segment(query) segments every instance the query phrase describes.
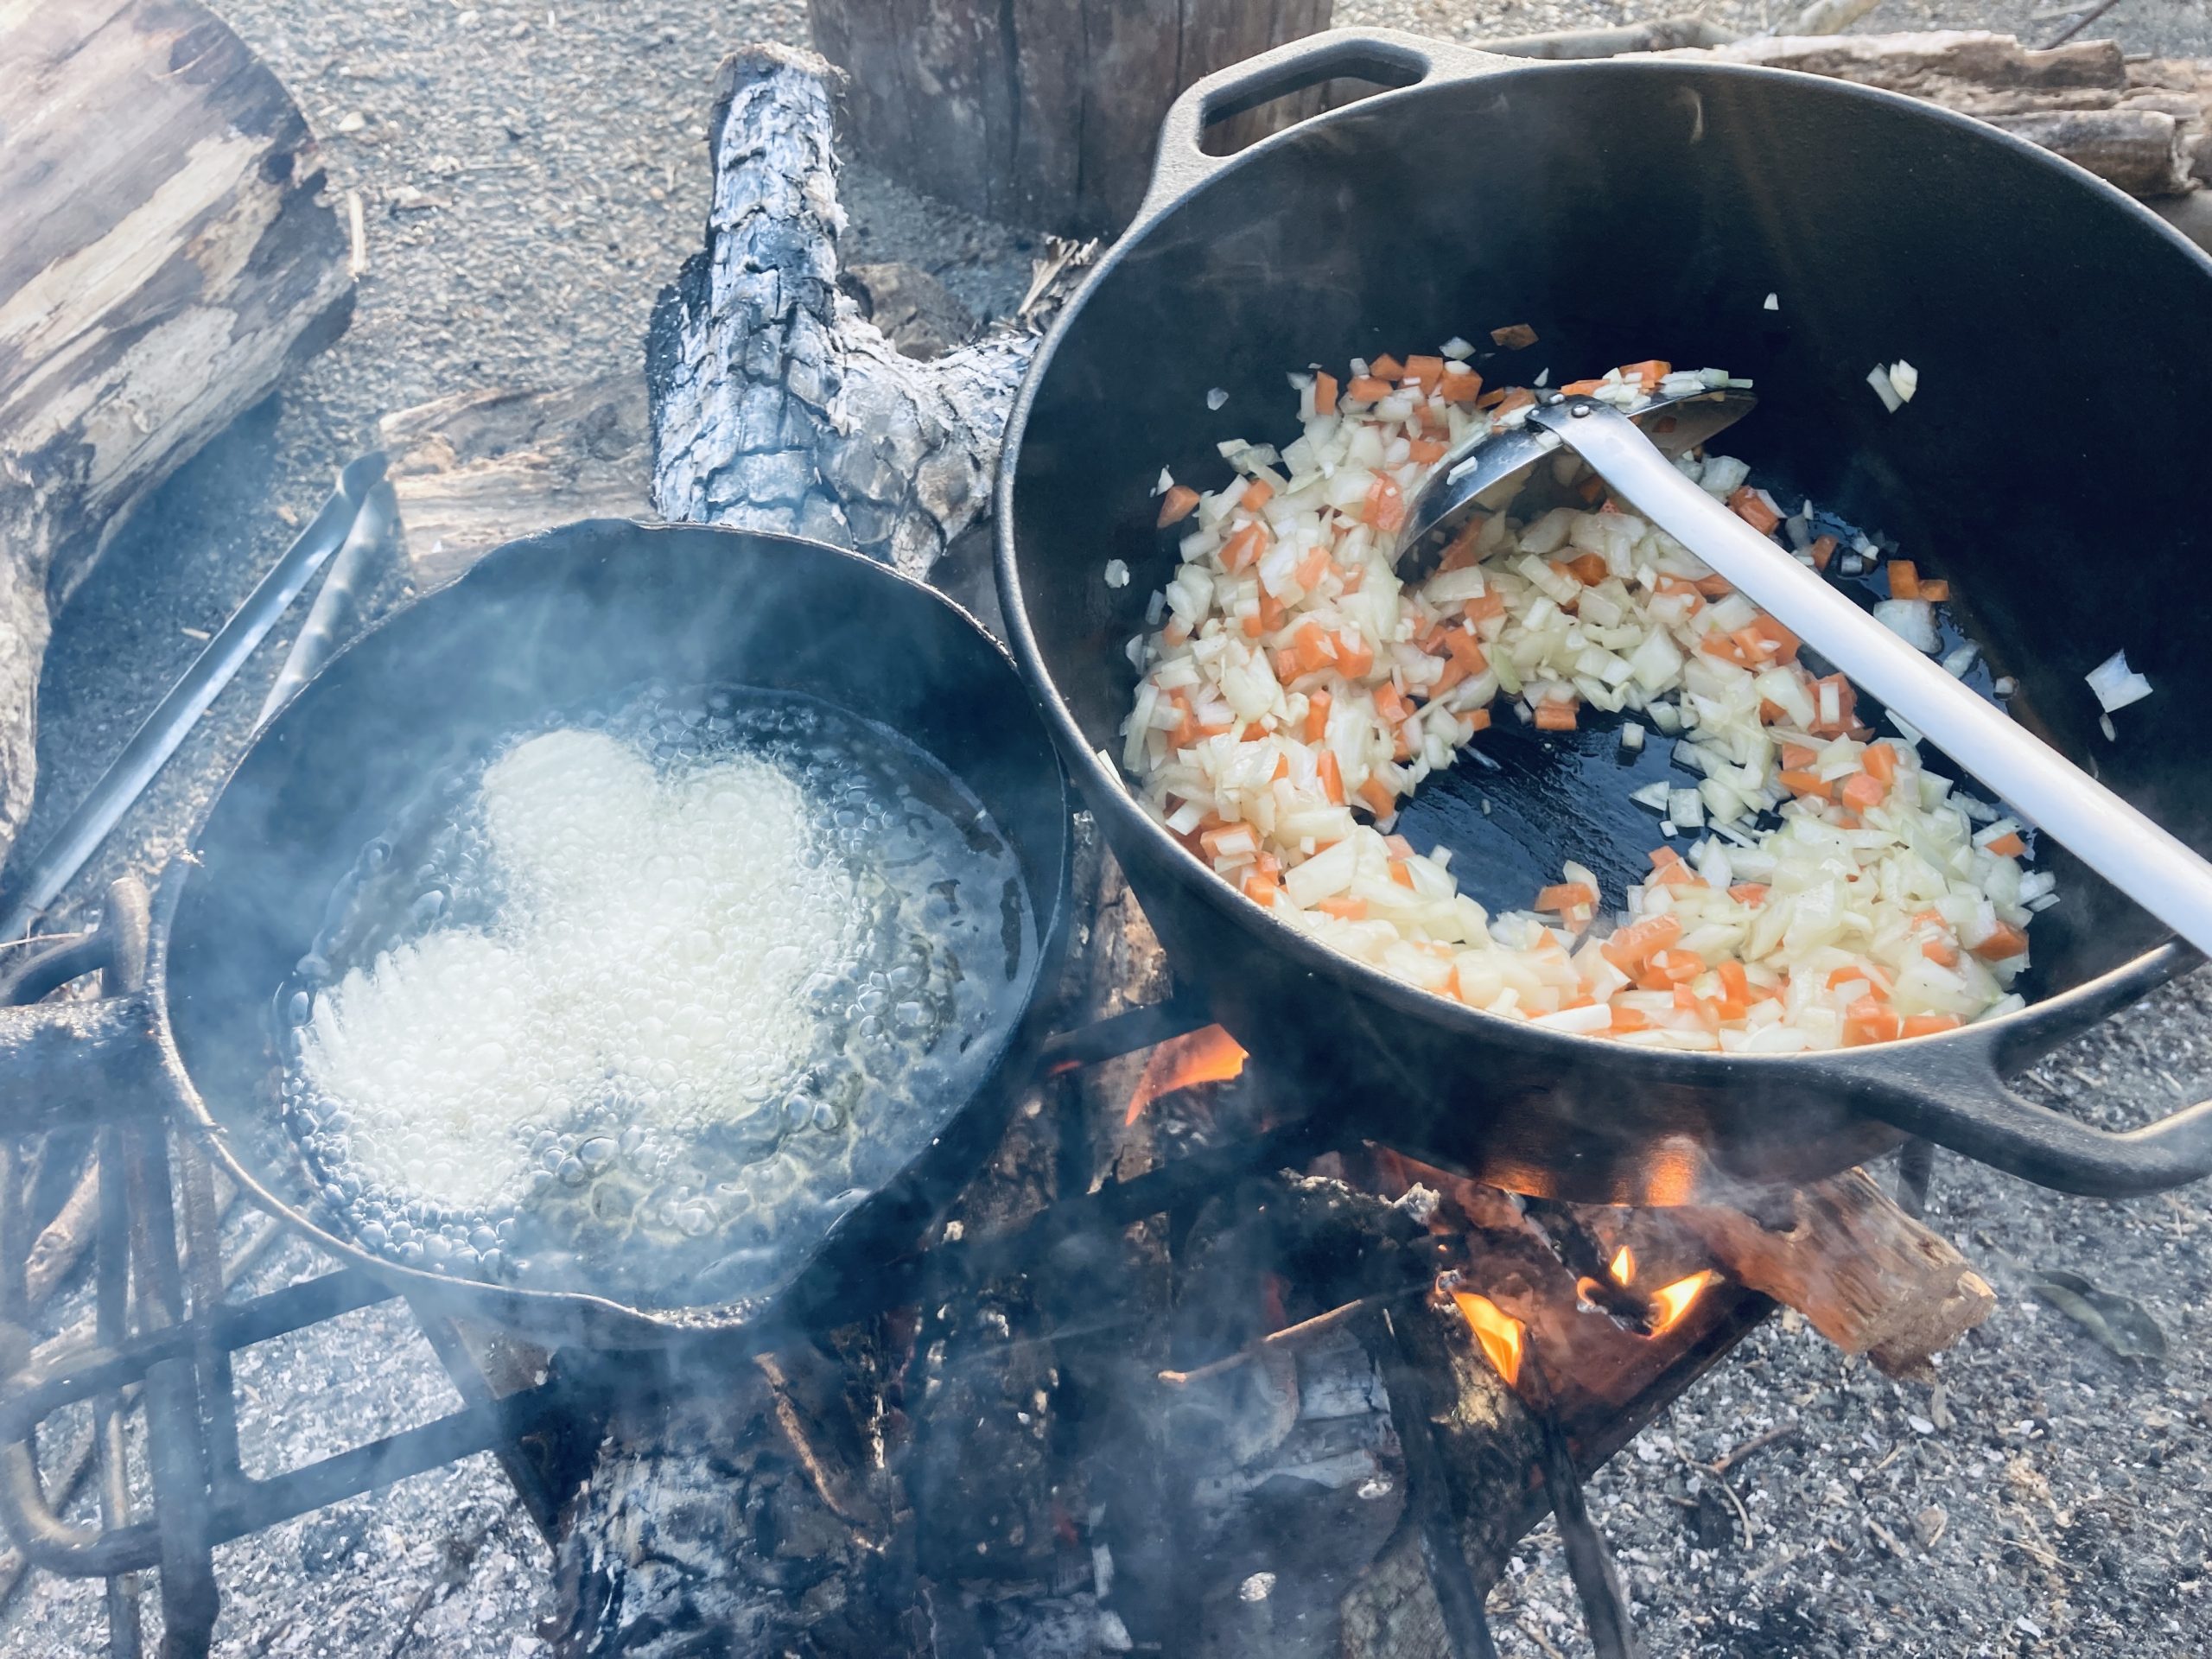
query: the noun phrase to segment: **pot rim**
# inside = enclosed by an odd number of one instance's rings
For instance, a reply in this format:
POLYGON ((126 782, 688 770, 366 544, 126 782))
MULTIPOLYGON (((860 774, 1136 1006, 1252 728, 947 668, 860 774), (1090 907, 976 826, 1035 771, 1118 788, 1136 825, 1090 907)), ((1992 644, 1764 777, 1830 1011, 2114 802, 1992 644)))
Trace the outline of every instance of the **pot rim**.
POLYGON ((1442 96, 1498 79, 1574 74, 1652 79, 1770 80, 1801 86, 1805 94, 1885 105, 1979 143, 1996 145, 2094 194, 2165 240, 2212 282, 2212 257, 2131 196, 2084 168, 2000 127, 1887 90, 1764 65, 1621 58, 1591 60, 1498 60, 1498 67, 1385 89, 1268 135, 1229 157, 1209 157, 1211 170, 1164 197, 1154 192, 1065 307, 1035 351, 1005 425, 994 493, 994 565, 1010 645, 1090 810, 1138 839, 1154 860, 1165 859, 1218 918, 1306 969, 1416 1019, 1479 1039, 1512 1039, 1549 1049, 1562 1065, 1602 1054, 1647 1066, 1658 1079, 1717 1087, 1724 1072, 1743 1065, 1787 1066, 1870 1081, 1901 1057, 1916 1052, 1976 1055, 2003 1069, 2027 1063, 2204 960, 2196 950, 2171 938, 2114 968, 2012 1013, 1942 1033, 1856 1048, 1772 1054, 1649 1048, 1533 1025, 1421 990, 1312 938, 1243 896, 1141 809, 1111 758, 1102 760, 1069 709, 1033 630, 1017 559, 1014 498, 1023 439, 1042 384, 1061 345, 1121 264, 1167 219, 1189 207, 1249 164, 1296 145, 1308 136, 1388 103, 1442 96))

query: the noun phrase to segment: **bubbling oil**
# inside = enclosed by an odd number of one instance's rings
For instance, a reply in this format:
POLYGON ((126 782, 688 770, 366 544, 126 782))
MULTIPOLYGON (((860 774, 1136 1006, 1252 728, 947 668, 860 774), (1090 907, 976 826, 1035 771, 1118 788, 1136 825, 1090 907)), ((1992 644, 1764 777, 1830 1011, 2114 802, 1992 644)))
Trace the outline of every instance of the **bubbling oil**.
POLYGON ((395 1262, 455 1275, 675 1306, 765 1294, 789 1277, 830 1224, 918 1154, 984 1077, 1020 1011, 1036 941, 1013 851, 965 786, 902 739, 817 699, 746 688, 654 686, 503 740, 401 804, 333 896, 325 929, 276 995, 285 1119, 331 1211, 363 1246, 395 1262))

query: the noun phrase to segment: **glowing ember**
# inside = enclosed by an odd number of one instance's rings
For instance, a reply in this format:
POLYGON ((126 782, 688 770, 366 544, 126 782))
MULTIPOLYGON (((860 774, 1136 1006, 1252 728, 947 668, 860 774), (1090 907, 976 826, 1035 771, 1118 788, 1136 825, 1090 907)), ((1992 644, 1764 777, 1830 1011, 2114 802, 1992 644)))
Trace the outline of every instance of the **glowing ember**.
POLYGON ((1153 1050, 1128 1103, 1124 1124, 1133 1124, 1153 1101, 1173 1090, 1204 1083, 1230 1080, 1241 1075, 1248 1054, 1224 1028, 1216 1024, 1164 1042, 1153 1050))
POLYGON ((1707 1269, 1674 1282, 1654 1293, 1653 1302, 1656 1313, 1650 1333, 1656 1338, 1679 1323, 1707 1286, 1719 1278, 1717 1271, 1707 1269))
POLYGON ((1491 1363, 1510 1386, 1516 1382, 1524 1339, 1524 1327, 1521 1322, 1504 1313, 1485 1297, 1471 1293, 1453 1292, 1453 1300, 1491 1363))
POLYGON ((1635 1255, 1630 1247, 1624 1244, 1616 1254, 1610 1265, 1609 1273, 1617 1284, 1624 1287, 1630 1285, 1635 1278, 1637 1267, 1635 1255))

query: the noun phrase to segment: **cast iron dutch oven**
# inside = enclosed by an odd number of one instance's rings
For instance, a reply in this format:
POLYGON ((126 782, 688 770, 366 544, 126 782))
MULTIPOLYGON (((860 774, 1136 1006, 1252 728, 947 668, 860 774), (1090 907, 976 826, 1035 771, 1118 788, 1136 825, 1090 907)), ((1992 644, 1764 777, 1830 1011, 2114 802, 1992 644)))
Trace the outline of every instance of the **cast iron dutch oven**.
MULTIPOLYGON (((1117 769, 1135 673, 1124 648, 1175 563, 1172 538, 1153 529, 1159 470, 1205 488, 1226 476, 1216 444, 1294 436, 1284 371, 1533 325, 1541 345, 1484 366, 1497 385, 1658 356, 1752 377, 1762 406, 1726 441, 1762 480, 1891 537, 1952 585, 1967 631, 2019 685, 2014 715, 2201 850, 2212 849, 2212 675, 2202 645, 2212 542, 2190 467, 2211 438, 2212 262, 2139 206, 2083 171, 1991 127, 1879 91, 1776 70, 1659 60, 1528 64, 1388 34, 1332 33, 1203 80, 1170 111, 1147 203, 1040 348, 1009 424, 998 497, 998 575, 1014 649, 1078 782, 1176 964, 1274 1078, 1358 1131, 1518 1190, 1599 1201, 1677 1202, 1721 1184, 1820 1178, 1919 1135, 2044 1185, 2102 1195, 2158 1191, 2212 1172, 2212 1103, 2122 1135, 2022 1100, 2002 1078, 2198 960, 2139 910, 2045 841, 2063 901, 2035 921, 2030 1009, 1951 1034, 1834 1053, 1773 1058, 1660 1052, 1541 1030, 1415 991, 1315 944, 1237 894, 1140 810, 1117 769), (1199 147, 1209 123, 1332 76, 1392 87, 1221 159, 1199 147), (2122 646, 2158 689, 2107 742, 2082 674, 2122 646), (1920 395, 1895 416, 1869 391, 1867 370, 1903 357, 1922 370, 1920 395), (1120 588, 1101 580, 1114 557, 1134 574, 1120 588)), ((1560 739, 1485 734, 1501 771, 1463 762, 1424 784, 1402 826, 1418 845, 1451 845, 1462 883, 1492 909, 1522 905, 1571 853, 1619 890, 1656 840, 1604 730, 1560 739)))
POLYGON ((927 1119, 896 1153, 863 1135, 855 1158, 855 1192, 810 1254, 806 1294, 830 1299, 913 1243, 918 1227, 988 1157, 1037 1039, 1036 988, 1053 983, 1065 938, 1071 855, 1068 793, 1048 735, 1004 651, 969 616, 938 594, 860 556, 799 539, 711 528, 594 521, 543 533, 489 554, 458 581, 400 611, 344 651, 260 733, 163 880, 155 909, 144 989, 104 1001, 0 1009, 0 1082, 7 1119, 23 1127, 129 1109, 172 1113, 252 1196, 341 1258, 368 1268, 431 1307, 493 1318, 549 1340, 630 1348, 755 1323, 797 1285, 790 1279, 716 1306, 631 1305, 603 1295, 470 1281, 408 1267, 362 1249, 326 1199, 280 1119, 272 1021, 276 989, 318 932, 334 890, 402 801, 443 766, 554 712, 601 703, 639 683, 734 683, 810 694, 892 729, 928 753, 974 791, 1014 853, 1034 920, 1034 941, 1018 958, 1020 1023, 994 1033, 999 1058, 970 1094, 920 1103, 927 1119))

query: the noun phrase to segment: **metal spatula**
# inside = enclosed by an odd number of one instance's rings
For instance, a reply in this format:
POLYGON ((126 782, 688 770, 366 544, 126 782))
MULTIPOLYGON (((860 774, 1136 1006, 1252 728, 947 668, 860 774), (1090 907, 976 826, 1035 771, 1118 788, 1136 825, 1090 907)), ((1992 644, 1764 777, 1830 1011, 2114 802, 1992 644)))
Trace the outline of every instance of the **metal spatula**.
POLYGON ((2007 804, 2199 950, 2212 956, 2212 865, 1904 640, 1690 480, 1665 454, 1702 442, 1751 407, 1744 394, 1723 391, 1655 404, 1630 416, 1587 396, 1552 394, 1529 414, 1525 428, 1478 441, 1440 462, 1408 507, 1405 544, 1443 529, 1475 506, 1503 505, 1537 463, 1563 447, 1573 452, 1644 517, 1668 532, 1864 690, 1878 698, 2007 804))

